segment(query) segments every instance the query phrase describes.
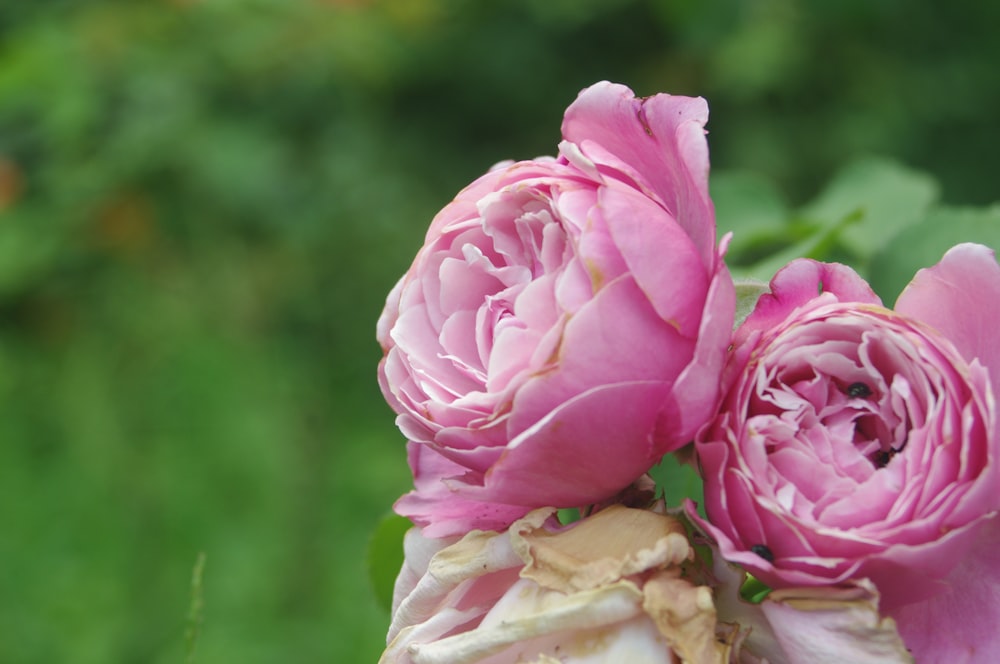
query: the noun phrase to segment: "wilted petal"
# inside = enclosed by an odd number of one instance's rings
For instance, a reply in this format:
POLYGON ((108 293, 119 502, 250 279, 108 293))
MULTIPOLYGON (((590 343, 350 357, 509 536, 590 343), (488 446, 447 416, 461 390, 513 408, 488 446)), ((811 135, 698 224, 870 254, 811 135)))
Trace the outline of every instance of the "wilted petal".
POLYGON ((729 661, 730 652, 727 644, 717 639, 717 618, 711 590, 704 586, 698 586, 669 572, 662 572, 647 580, 643 587, 644 601, 643 607, 676 654, 685 662, 722 662, 729 661))
POLYGON ((529 661, 543 654, 555 656, 563 649, 577 649, 587 656, 600 655, 608 661, 608 647, 613 639, 592 638, 601 635, 603 630, 642 615, 642 593, 633 584, 623 581, 616 584, 569 595, 545 589, 527 580, 522 580, 515 584, 476 629, 429 643, 412 645, 410 650, 414 664, 453 664, 488 663, 490 655, 504 654, 497 662, 529 661), (580 631, 588 633, 588 638, 580 639, 580 631), (561 634, 565 641, 550 638, 561 634))
POLYGON ((913 659, 904 644, 893 621, 880 615, 878 605, 878 594, 867 580, 845 586, 793 588, 771 592, 759 605, 741 599, 740 590, 746 578, 746 574, 717 557, 714 566, 716 578, 716 608, 719 622, 731 625, 742 634, 743 661, 765 661, 775 664, 873 664, 912 663, 913 659))
POLYGON ((645 510, 630 509, 620 505, 613 505, 598 512, 575 527, 559 533, 553 533, 542 527, 521 521, 511 529, 512 545, 526 563, 520 576, 532 579, 542 586, 566 592, 589 589, 617 581, 622 578, 649 570, 677 565, 692 556, 683 525, 675 518, 645 510))
POLYGON ((875 588, 866 582, 860 582, 856 588, 828 588, 787 589, 771 593, 760 605, 790 664, 872 664, 909 663, 914 661, 903 643, 892 620, 880 616, 875 588))
MULTIPOLYGON (((568 526, 559 526, 551 509, 534 510, 503 533, 474 532, 438 550, 426 564, 426 572, 415 585, 403 574, 396 589, 404 596, 394 617, 390 642, 381 660, 382 664, 501 664, 523 662, 576 664, 613 662, 674 664, 680 660, 710 664, 727 662, 739 635, 724 625, 718 634, 711 591, 683 577, 681 563, 687 564, 692 551, 679 521, 659 512, 612 505, 568 526)), ((435 545, 412 533, 407 536, 407 553, 415 555, 411 570, 418 570, 435 545)))

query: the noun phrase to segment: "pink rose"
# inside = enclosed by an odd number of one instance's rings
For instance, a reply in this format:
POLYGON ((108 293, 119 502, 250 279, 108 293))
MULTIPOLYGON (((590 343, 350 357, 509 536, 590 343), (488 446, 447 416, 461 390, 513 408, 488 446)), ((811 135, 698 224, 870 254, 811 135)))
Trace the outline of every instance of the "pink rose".
POLYGON ((703 126, 708 116, 705 100, 665 95, 636 100, 629 88, 604 82, 586 89, 566 111, 559 157, 500 165, 469 186, 435 217, 412 267, 391 292, 377 330, 385 355, 379 367, 380 385, 408 442, 415 489, 395 505, 433 537, 480 529, 501 529, 536 506, 581 506, 607 499, 641 475, 665 453, 685 443, 712 414, 734 310, 733 286, 716 245, 714 214, 707 187, 708 155, 703 126))
POLYGON ((696 450, 705 481, 706 521, 697 517, 689 503, 688 512, 717 542, 722 555, 774 588, 828 585, 869 578, 881 595, 881 609, 895 618, 904 639, 919 661, 987 661, 1000 657, 1000 638, 995 628, 1000 615, 1000 559, 995 548, 1000 491, 997 462, 998 426, 994 400, 1000 375, 1000 270, 989 248, 965 243, 950 250, 937 266, 920 271, 897 301, 895 312, 885 308, 863 280, 845 266, 798 259, 781 270, 746 322, 737 330, 724 381, 724 396, 718 415, 697 435, 696 450))

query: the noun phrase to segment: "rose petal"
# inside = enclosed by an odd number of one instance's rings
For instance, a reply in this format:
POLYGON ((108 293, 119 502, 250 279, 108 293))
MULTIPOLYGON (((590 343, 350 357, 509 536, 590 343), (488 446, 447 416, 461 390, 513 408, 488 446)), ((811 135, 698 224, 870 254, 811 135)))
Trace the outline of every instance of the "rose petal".
POLYGON ((494 528, 501 529, 527 512, 530 507, 467 499, 452 489, 442 479, 464 475, 467 469, 445 458, 426 444, 409 442, 407 446, 410 465, 414 475, 415 489, 401 497, 394 505, 394 510, 423 528, 424 535, 428 537, 444 537, 465 533, 475 528, 486 529, 494 528))
POLYGON ((937 265, 920 270, 896 301, 896 311, 928 324, 953 343, 967 361, 977 359, 990 370, 993 386, 1000 386, 1000 311, 996 304, 1000 301, 1000 270, 992 250, 982 245, 967 243, 957 245, 948 251, 937 265))
POLYGON ((1000 632, 997 628, 1000 623, 1000 519, 994 517, 981 531, 973 547, 954 567, 944 583, 949 587, 944 592, 928 600, 902 607, 892 613, 907 646, 920 664, 965 664, 1000 661, 1000 632))
POLYGON ((742 344, 752 333, 772 329, 782 322, 796 309, 807 304, 814 306, 830 301, 853 302, 881 305, 881 301, 867 283, 849 267, 834 263, 823 263, 808 259, 796 259, 778 271, 770 283, 770 292, 760 296, 755 308, 734 335, 734 344, 742 344), (831 294, 824 297, 817 297, 827 293, 831 294))
POLYGON ((855 588, 815 588, 774 591, 760 605, 789 664, 865 664, 912 663, 913 659, 903 643, 892 620, 880 617, 876 592, 870 584, 862 582, 855 588))
MULTIPOLYGON (((658 406, 666 396, 666 386, 656 382, 635 382, 598 386, 566 401, 537 423, 516 437, 486 474, 484 494, 497 501, 534 506, 547 503, 559 507, 570 507, 585 504, 595 496, 610 497, 635 480, 635 468, 651 466, 662 454, 654 446, 649 434, 657 417, 658 406)), ((471 498, 480 492, 471 486, 466 492, 471 498)))
POLYGON ((602 213, 608 221, 609 230, 637 284, 660 318, 675 326, 685 336, 696 337, 702 317, 702 307, 707 295, 710 275, 698 255, 692 241, 678 224, 649 198, 641 196, 634 189, 618 186, 609 186, 601 190, 599 205, 602 213))
POLYGON ((675 566, 693 555, 683 525, 675 518, 646 510, 632 509, 616 504, 603 509, 556 536, 539 526, 525 525, 511 527, 511 537, 514 548, 527 564, 520 576, 533 580, 544 587, 565 592, 584 590, 615 582, 627 576, 667 566, 675 566))
POLYGON ((566 140, 577 144, 586 154, 588 145, 598 146, 629 165, 647 181, 649 186, 691 238, 705 266, 711 264, 714 251, 714 212, 708 194, 708 152, 704 128, 709 113, 705 99, 673 96, 664 93, 638 100, 626 86, 603 82, 585 89, 567 110, 563 124, 563 135, 566 140))

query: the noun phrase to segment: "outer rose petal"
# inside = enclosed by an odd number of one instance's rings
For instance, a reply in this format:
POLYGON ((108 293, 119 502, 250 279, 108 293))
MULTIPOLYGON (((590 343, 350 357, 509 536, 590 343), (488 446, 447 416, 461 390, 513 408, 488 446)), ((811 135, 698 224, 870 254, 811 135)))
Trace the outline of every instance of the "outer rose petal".
POLYGON ((920 270, 896 301, 896 311, 926 323, 950 340, 968 361, 978 359, 990 372, 993 385, 1000 385, 1000 294, 1000 270, 992 250, 982 245, 967 243, 955 246, 948 251, 937 265, 920 270))
POLYGON ((771 281, 770 292, 761 295, 754 310, 735 333, 733 341, 736 346, 744 343, 753 333, 771 329, 782 322, 798 308, 806 305, 815 306, 826 301, 854 302, 881 305, 881 301, 867 283, 849 267, 834 263, 823 263, 808 259, 797 259, 780 269, 771 281))
POLYGON ((471 500, 455 493, 442 479, 464 475, 466 469, 448 460, 429 446, 410 442, 407 446, 410 465, 413 472, 416 489, 400 498, 394 506, 396 512, 415 521, 430 523, 423 531, 426 537, 441 537, 471 530, 475 527, 484 528, 501 528, 526 513, 524 506, 471 500))
POLYGON ((994 518, 989 524, 980 530, 978 539, 969 552, 944 581, 949 587, 945 592, 927 601, 901 607, 894 615, 904 640, 920 664, 965 664, 1000 661, 1000 530, 1000 518, 994 518))
MULTIPOLYGON (((548 500, 554 504, 567 505, 585 504, 591 495, 612 495, 633 480, 636 467, 651 466, 657 457, 648 432, 654 428, 659 407, 668 393, 663 385, 655 382, 638 382, 600 386, 565 402, 510 443, 497 463, 486 473, 483 494, 497 500, 524 505, 523 511, 548 500), (585 447, 579 443, 593 435, 594 430, 602 431, 599 444, 618 451, 614 456, 605 455, 602 450, 585 447), (617 427, 607 427, 606 422, 617 422, 617 427)), ((480 493, 473 487, 464 490, 474 498, 480 493)))
POLYGON ((708 106, 704 99, 659 94, 649 98, 637 99, 628 87, 603 81, 587 88, 567 110, 562 128, 565 139, 584 147, 599 146, 622 162, 628 164, 647 182, 650 189, 662 201, 695 243, 706 265, 710 264, 714 250, 714 212, 708 192, 709 159, 703 129, 708 117, 708 106))
POLYGON ((710 419, 716 408, 716 401, 703 397, 718 389, 718 379, 726 363, 726 352, 736 304, 735 287, 723 260, 729 236, 723 239, 716 259, 719 269, 710 285, 696 344, 694 361, 680 374, 673 388, 666 416, 661 419, 662 426, 674 432, 674 449, 690 441, 702 423, 710 419))

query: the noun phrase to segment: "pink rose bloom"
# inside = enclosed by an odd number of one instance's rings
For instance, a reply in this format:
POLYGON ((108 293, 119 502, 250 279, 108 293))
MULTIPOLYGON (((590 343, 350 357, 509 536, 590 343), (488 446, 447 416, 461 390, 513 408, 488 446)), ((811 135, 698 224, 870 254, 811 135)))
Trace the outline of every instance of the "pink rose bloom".
POLYGON ((717 541, 721 554, 773 588, 820 586, 869 578, 881 595, 881 610, 895 618, 905 642, 920 662, 993 661, 1000 657, 1000 558, 996 514, 1000 505, 995 398, 1000 371, 1000 270, 989 248, 965 243, 951 249, 937 266, 920 271, 898 299, 894 312, 884 307, 865 282, 846 266, 797 259, 778 273, 746 322, 737 330, 724 381, 724 397, 718 416, 697 435, 696 450, 705 481, 706 520, 699 519, 689 503, 688 513, 717 541))
POLYGON ((378 325, 378 338, 385 354, 379 368, 380 385, 408 442, 416 489, 399 500, 395 508, 435 537, 481 529, 503 528, 536 506, 571 507, 602 501, 628 485, 666 453, 687 442, 713 412, 734 309, 733 285, 717 248, 713 208, 708 194, 707 107, 703 99, 661 95, 638 100, 627 87, 604 82, 585 89, 565 113, 559 157, 500 165, 466 188, 435 217, 413 265, 391 292, 378 325))

